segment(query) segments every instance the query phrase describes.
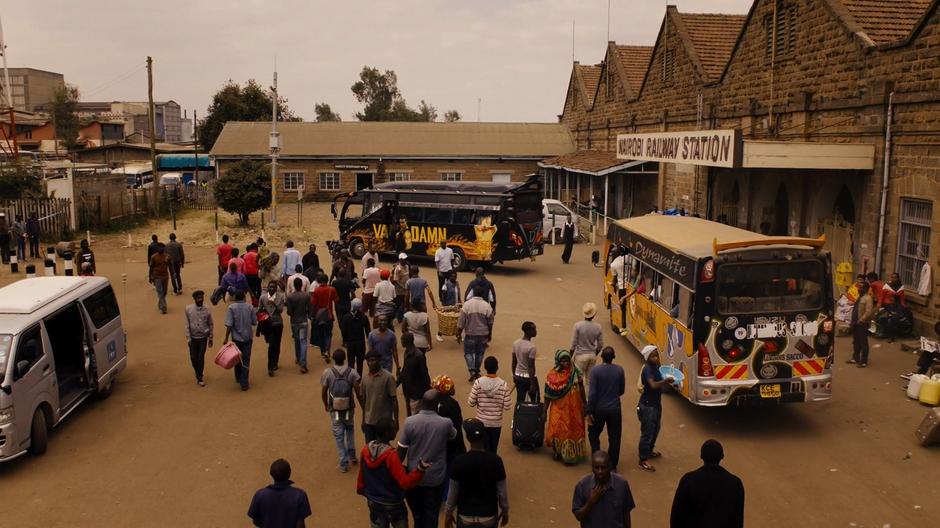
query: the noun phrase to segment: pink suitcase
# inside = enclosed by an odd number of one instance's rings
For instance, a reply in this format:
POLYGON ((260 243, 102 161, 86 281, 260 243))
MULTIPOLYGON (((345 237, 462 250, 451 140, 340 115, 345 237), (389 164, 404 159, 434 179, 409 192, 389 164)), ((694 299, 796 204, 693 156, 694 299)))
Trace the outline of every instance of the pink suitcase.
POLYGON ((231 369, 242 360, 240 351, 233 342, 229 342, 221 347, 216 356, 214 362, 221 367, 225 369, 231 369))

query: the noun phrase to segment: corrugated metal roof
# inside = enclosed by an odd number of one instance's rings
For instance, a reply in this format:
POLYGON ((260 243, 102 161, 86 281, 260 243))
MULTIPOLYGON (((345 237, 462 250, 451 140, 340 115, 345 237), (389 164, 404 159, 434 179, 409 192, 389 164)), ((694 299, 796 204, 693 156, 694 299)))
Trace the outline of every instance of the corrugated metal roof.
MULTIPOLYGON (((157 162, 158 170, 175 169, 191 169, 196 167, 197 159, 195 155, 191 154, 161 154, 157 156, 157 162)), ((200 154, 198 157, 198 168, 210 168, 211 166, 208 154, 200 154)))
MULTIPOLYGON (((342 122, 338 123, 286 122, 277 124, 281 139, 280 156, 293 157, 523 157, 540 158, 563 154, 575 150, 575 144, 566 125, 551 123, 423 123, 401 122, 342 122)), ((267 122, 228 122, 209 154, 215 157, 269 156, 268 141, 271 125, 267 122)))

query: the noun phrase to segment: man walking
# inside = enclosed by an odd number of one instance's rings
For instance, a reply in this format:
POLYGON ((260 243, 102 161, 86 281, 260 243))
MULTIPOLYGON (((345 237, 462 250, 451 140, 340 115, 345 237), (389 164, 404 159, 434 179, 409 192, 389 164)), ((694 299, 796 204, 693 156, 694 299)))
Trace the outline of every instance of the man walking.
POLYGON ((380 356, 377 352, 371 351, 366 356, 366 360, 368 371, 362 378, 360 391, 363 414, 362 428, 366 443, 378 439, 377 424, 383 420, 390 420, 397 431, 399 422, 399 414, 395 380, 391 373, 381 367, 380 356))
POLYGON ((407 310, 415 309, 422 312, 427 312, 427 299, 429 294, 432 306, 436 309, 436 302, 435 297, 426 280, 419 276, 419 268, 415 265, 411 265, 409 272, 410 277, 406 283, 406 290, 407 301, 405 305, 407 310))
POLYGON ((360 260, 361 269, 365 270, 368 266, 368 262, 370 259, 374 261, 377 266, 380 261, 377 253, 374 246, 374 242, 370 241, 367 244, 365 253, 360 260))
POLYGON ((214 326, 211 311, 204 306, 205 292, 197 289, 192 295, 194 302, 185 308, 185 317, 186 321, 185 334, 189 349, 191 363, 195 374, 197 385, 205 387, 204 376, 205 350, 213 345, 214 326))
POLYGON ((398 308, 397 286, 392 283, 389 279, 390 275, 388 270, 380 270, 381 281, 375 287, 374 295, 375 299, 374 311, 376 319, 380 317, 385 317, 387 324, 391 327, 397 312, 398 308))
MULTIPOLYGON (((395 289, 395 297, 394 301, 396 309, 395 314, 395 318, 401 321, 404 313, 407 289, 406 285, 409 278, 409 268, 407 260, 407 253, 401 252, 398 256, 398 261, 392 270, 390 280, 395 289)), ((376 293, 376 297, 380 296, 376 293)))
POLYGON ((182 246, 178 241, 175 233, 169 234, 169 241, 164 248, 169 261, 169 271, 172 283, 173 291, 174 295, 180 295, 182 291, 181 270, 184 266, 185 262, 184 250, 182 246))
POLYGON ((492 282, 485 276, 485 270, 481 267, 475 268, 475 277, 469 284, 465 293, 465 301, 472 297, 480 297, 490 305, 495 313, 496 307, 496 297, 495 288, 492 282), (475 292, 478 286, 482 288, 481 292, 478 296, 475 292))
POLYGON ((406 408, 406 415, 409 416, 417 412, 423 395, 431 386, 426 357, 423 351, 415 347, 414 337, 411 333, 403 332, 401 338, 401 344, 404 351, 403 365, 397 381, 402 387, 402 392, 405 398, 406 408))
POLYGON ((362 307, 362 301, 358 299, 353 299, 351 303, 351 308, 349 312, 342 316, 340 320, 340 328, 343 344, 348 353, 348 358, 350 367, 354 366, 361 376, 366 352, 366 340, 371 330, 369 320, 363 312, 362 307))
POLYGON ((28 236, 26 225, 21 215, 15 215, 11 230, 11 236, 15 238, 17 255, 19 260, 23 261, 27 260, 26 243, 28 236))
POLYGON ((221 284, 222 276, 229 270, 229 261, 231 260, 233 247, 229 243, 229 236, 226 234, 222 234, 222 242, 217 246, 216 253, 218 260, 218 266, 219 284, 221 284))
POLYGON ((496 454, 485 448, 486 436, 484 423, 477 419, 469 419, 463 422, 463 428, 471 446, 470 451, 455 458, 451 466, 449 487, 445 515, 445 528, 495 528, 499 525, 506 526, 509 521, 509 507, 505 469, 502 459, 496 454))
POLYGON ((423 397, 421 409, 418 413, 407 418, 398 442, 398 450, 400 458, 405 459, 409 471, 416 470, 421 462, 430 464, 418 486, 406 492, 406 500, 413 516, 415 528, 437 528, 446 475, 446 457, 448 441, 456 437, 457 431, 450 419, 438 415, 436 411, 437 407, 438 392, 434 389, 429 389, 423 397))
POLYGON ((442 303, 444 302, 443 291, 445 282, 449 274, 453 269, 453 261, 454 253, 452 249, 447 247, 446 240, 441 240, 439 249, 437 249, 434 256, 434 260, 437 272, 438 280, 438 296, 442 303))
POLYGON ((376 319, 376 328, 370 332, 367 339, 369 352, 374 352, 379 354, 382 368, 391 372, 394 365, 396 375, 400 374, 400 366, 396 335, 388 326, 388 317, 380 315, 376 319))
POLYGON ((872 298, 868 293, 870 287, 868 283, 862 283, 859 288, 859 295, 853 307, 851 318, 853 353, 852 358, 846 361, 846 363, 855 364, 860 368, 867 367, 868 363, 869 349, 868 336, 870 323, 874 314, 874 304, 872 298))
POLYGON ((660 430, 662 413, 661 398, 663 389, 671 384, 674 379, 670 376, 664 379, 660 371, 660 359, 658 349, 655 345, 648 345, 640 350, 645 362, 640 376, 643 389, 637 408, 637 413, 641 428, 641 434, 639 442, 639 467, 644 470, 652 472, 656 470, 648 461, 652 459, 660 457, 661 453, 655 451, 655 444, 660 430))
POLYGON ((275 483, 257 491, 252 499, 248 512, 254 526, 261 528, 297 528, 305 526, 304 520, 312 514, 306 492, 299 488, 293 487, 293 481, 290 480, 291 468, 287 460, 279 459, 271 463, 270 474, 275 483))
POLYGON ((309 291, 311 282, 309 278, 304 274, 300 264, 294 266, 294 273, 286 278, 286 283, 287 285, 286 290, 288 294, 298 290, 295 289, 295 280, 300 279, 301 281, 300 291, 306 293, 309 291))
POLYGON ((581 528, 629 528, 631 524, 631 512, 636 506, 628 483, 620 474, 612 473, 610 459, 605 451, 596 451, 592 456, 592 473, 582 478, 575 487, 573 497, 572 508, 575 518, 579 521, 581 528))
POLYGON ((241 352, 241 361, 235 365, 234 370, 235 381, 240 385, 242 391, 247 391, 249 387, 249 372, 253 335, 253 328, 256 324, 257 320, 254 309, 245 302, 246 295, 245 291, 237 291, 235 295, 235 302, 228 306, 225 321, 226 331, 223 343, 227 343, 230 337, 241 352))
POLYGON ((295 268, 299 265, 301 266, 300 271, 301 273, 303 271, 301 255, 298 250, 294 249, 294 245, 293 241, 289 240, 286 243, 286 248, 282 256, 282 277, 286 278, 295 272, 295 268))
POLYGON ((40 258, 39 249, 39 243, 41 232, 41 228, 37 214, 35 211, 30 213, 26 221, 26 232, 29 243, 30 254, 30 258, 40 258))
POLYGON ((531 341, 537 336, 537 329, 535 323, 527 321, 522 324, 523 337, 513 342, 513 355, 512 360, 513 378, 516 390, 517 403, 522 403, 527 395, 535 402, 540 401, 539 389, 535 367, 535 361, 537 354, 535 344, 531 341))
POLYGON ((246 249, 246 253, 242 256, 244 263, 246 280, 249 286, 249 290, 254 299, 259 299, 262 293, 262 285, 260 275, 260 259, 258 251, 258 245, 252 242, 246 249))
POLYGON ((367 267, 363 269, 363 274, 362 278, 363 284, 363 288, 362 299, 364 311, 369 314, 370 317, 374 317, 375 311, 375 300, 374 291, 376 286, 381 280, 381 272, 376 266, 376 262, 373 258, 367 261, 367 267))
POLYGON ((596 304, 589 302, 583 305, 582 310, 584 319, 574 324, 571 345, 571 349, 575 366, 581 371, 587 384, 590 385, 590 373, 596 362, 597 356, 603 348, 603 331, 601 325, 593 321, 597 311, 596 304))
POLYGON ((356 299, 355 292, 358 287, 356 283, 349 279, 344 269, 332 283, 337 293, 337 300, 335 304, 336 315, 337 321, 342 321, 343 316, 350 312, 351 306, 351 302, 356 299))
POLYGON ((371 528, 408 528, 408 513, 405 503, 405 492, 415 487, 421 481, 428 466, 422 460, 413 472, 408 472, 403 466, 396 450, 389 445, 394 440, 398 428, 396 423, 389 419, 382 419, 375 426, 377 439, 367 442, 361 453, 362 462, 359 468, 357 484, 357 493, 366 497, 369 510, 371 528))
POLYGON ((741 480, 721 466, 720 462, 723 458, 723 447, 717 440, 709 439, 702 444, 700 455, 704 465, 698 469, 685 474, 680 480, 672 506, 670 524, 671 528, 741 528, 744 524, 744 513, 745 491, 741 480))
POLYGON ((152 234, 150 243, 147 247, 147 256, 148 262, 152 256, 156 253, 158 248, 162 244, 158 241, 158 237, 156 234, 152 234))
POLYGON ((307 363, 308 329, 310 311, 311 311, 310 297, 303 288, 301 278, 295 278, 293 282, 294 290, 286 296, 286 308, 289 318, 295 353, 295 363, 300 366, 300 372, 305 375, 308 371, 307 363))
POLYGON ((335 318, 334 305, 338 299, 338 295, 335 289, 327 283, 325 274, 321 273, 318 280, 319 286, 312 292, 311 299, 314 316, 314 340, 321 351, 321 356, 328 364, 332 340, 332 336, 335 318))
POLYGON ((89 245, 89 241, 83 238, 80 242, 80 249, 75 253, 74 262, 77 268, 81 270, 83 264, 88 264, 88 268, 91 275, 96 274, 96 263, 94 254, 89 245))
POLYGON ((163 315, 167 313, 166 297, 169 278, 169 261, 165 253, 163 244, 158 244, 155 253, 150 257, 149 266, 149 280, 154 286, 157 294, 158 308, 163 315))
POLYGON ((466 301, 458 318, 457 341, 463 343, 465 359, 470 376, 468 381, 472 382, 479 378, 480 368, 486 348, 492 337, 492 329, 494 322, 494 310, 484 299, 485 289, 484 285, 476 285, 473 297, 466 301))
POLYGON ((483 365, 487 375, 475 380, 468 398, 468 405, 477 409, 477 418, 485 427, 485 450, 492 453, 497 453, 500 438, 503 414, 511 409, 512 405, 511 391, 507 383, 497 376, 498 366, 498 361, 496 357, 490 356, 485 359, 483 365))
POLYGON ((311 269, 315 270, 320 268, 319 257, 316 252, 316 244, 312 243, 308 245, 308 252, 303 255, 301 262, 304 271, 311 269))
POLYGON ((350 463, 357 464, 354 430, 354 415, 355 403, 353 399, 354 395, 359 398, 361 406, 360 375, 350 366, 346 365, 346 354, 344 350, 338 349, 332 353, 333 366, 323 372, 320 382, 322 387, 321 395, 325 411, 331 416, 331 425, 339 458, 339 471, 343 473, 347 472, 350 463))
POLYGON ((622 429, 622 414, 620 400, 625 391, 625 376, 623 368, 612 363, 616 353, 613 348, 608 346, 603 349, 601 356, 603 363, 591 370, 587 404, 585 411, 590 446, 592 452, 600 451, 600 434, 606 426, 609 444, 608 450, 612 471, 618 470, 622 429))
POLYGON ((230 261, 229 264, 229 271, 221 278, 220 285, 224 292, 231 296, 233 296, 239 291, 247 294, 249 287, 247 281, 244 275, 238 271, 237 264, 230 261))
POLYGON ((561 258, 564 263, 568 264, 570 259, 573 247, 575 230, 573 221, 571 215, 568 215, 563 228, 562 237, 564 245, 564 249, 561 258))

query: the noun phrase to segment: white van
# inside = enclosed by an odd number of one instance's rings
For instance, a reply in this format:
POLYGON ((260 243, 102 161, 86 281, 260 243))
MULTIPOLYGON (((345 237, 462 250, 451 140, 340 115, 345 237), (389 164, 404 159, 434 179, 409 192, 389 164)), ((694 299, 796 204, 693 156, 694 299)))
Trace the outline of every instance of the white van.
POLYGON ((117 375, 126 367, 126 338, 116 297, 108 280, 100 277, 42 277, 23 279, 0 289, 0 463, 25 453, 42 454, 46 450, 49 431, 91 395, 107 398, 117 375))
POLYGON ((574 235, 576 239, 579 235, 579 215, 558 200, 552 199, 542 199, 543 219, 543 227, 542 229, 543 237, 546 241, 550 241, 553 226, 555 230, 556 241, 561 243, 561 238, 563 233, 563 229, 569 215, 571 216, 574 222, 575 230, 574 235))

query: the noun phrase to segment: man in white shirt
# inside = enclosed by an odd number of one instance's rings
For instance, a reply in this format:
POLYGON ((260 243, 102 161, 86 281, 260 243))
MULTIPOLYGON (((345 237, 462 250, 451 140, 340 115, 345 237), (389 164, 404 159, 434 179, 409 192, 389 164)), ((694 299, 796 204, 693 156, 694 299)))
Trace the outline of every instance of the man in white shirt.
POLYGON ((361 259, 361 269, 365 270, 369 267, 368 262, 371 259, 375 261, 375 264, 377 267, 380 261, 377 253, 374 246, 374 242, 369 241, 367 245, 367 250, 361 259))
POLYGON ((617 256, 610 262, 610 269, 614 276, 614 283, 618 290, 618 295, 622 298, 625 294, 626 285, 629 279, 630 266, 627 261, 627 256, 619 251, 618 247, 614 246, 610 250, 612 254, 617 256))
MULTIPOLYGON (((299 251, 295 249, 293 241, 289 240, 286 243, 286 249, 282 257, 282 277, 286 277, 289 276, 296 266, 301 265, 302 261, 302 257, 299 251)), ((293 281, 288 281, 289 284, 293 281)))
POLYGON ((293 293, 295 291, 294 284, 294 279, 299 278, 303 284, 303 288, 299 291, 307 292, 310 287, 310 281, 302 272, 302 264, 296 264, 294 269, 295 273, 294 273, 287 278, 287 294, 293 293))
POLYGON ((447 247, 445 239, 440 241, 440 248, 436 250, 434 258, 439 283, 437 289, 439 298, 443 304, 442 292, 444 283, 448 274, 453 268, 453 259, 454 253, 452 249, 447 247))
POLYGON ((380 270, 381 281, 374 287, 375 312, 376 316, 385 316, 388 320, 389 328, 393 328, 393 322, 396 310, 396 288, 389 279, 390 275, 388 270, 380 270))
POLYGON ((364 313, 368 313, 369 317, 374 317, 375 313, 375 300, 374 291, 376 286, 381 280, 380 271, 376 264, 377 260, 369 258, 363 271, 363 289, 362 300, 363 304, 362 309, 364 313))

